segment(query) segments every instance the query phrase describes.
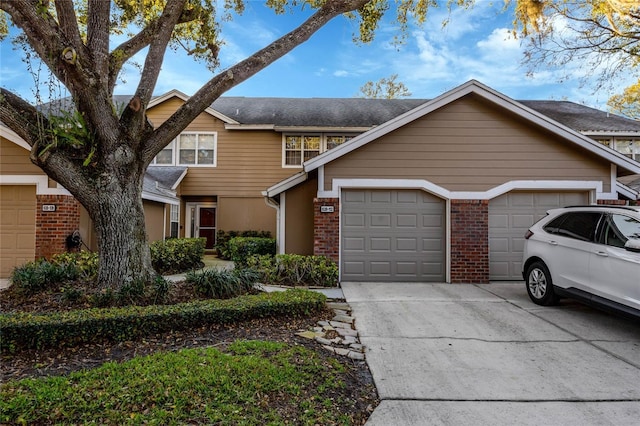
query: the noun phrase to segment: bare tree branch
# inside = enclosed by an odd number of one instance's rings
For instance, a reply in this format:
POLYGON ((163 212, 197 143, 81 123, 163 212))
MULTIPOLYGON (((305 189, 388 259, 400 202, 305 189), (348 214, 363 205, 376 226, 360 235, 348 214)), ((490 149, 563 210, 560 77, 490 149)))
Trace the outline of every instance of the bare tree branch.
POLYGON ((295 29, 249 57, 217 75, 207 82, 168 119, 158 128, 154 132, 153 136, 147 140, 144 155, 144 160, 147 165, 169 140, 175 138, 188 123, 195 119, 199 113, 230 88, 244 81, 277 60, 308 39, 328 22, 335 17, 341 14, 361 8, 368 0, 339 0, 327 2, 306 21, 295 29))
POLYGON ((110 8, 111 2, 107 0, 89 0, 88 7, 87 40, 87 48, 93 60, 94 69, 95 75, 103 81, 104 87, 108 89, 109 85, 109 79, 108 81, 110 60, 109 45, 109 28, 110 8))

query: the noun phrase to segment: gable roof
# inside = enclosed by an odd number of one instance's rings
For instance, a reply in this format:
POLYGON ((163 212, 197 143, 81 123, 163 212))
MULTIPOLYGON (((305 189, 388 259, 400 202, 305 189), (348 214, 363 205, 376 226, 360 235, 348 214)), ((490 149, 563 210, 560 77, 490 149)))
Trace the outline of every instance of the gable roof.
MULTIPOLYGON (((425 102, 411 110, 384 123, 362 134, 339 146, 305 162, 303 166, 303 172, 307 174, 399 128, 467 95, 473 94, 494 104, 583 148, 632 173, 640 174, 640 163, 633 160, 597 142, 565 124, 558 122, 553 116, 563 118, 577 125, 586 122, 579 119, 577 111, 581 110, 582 106, 571 103, 564 109, 553 110, 554 101, 532 101, 518 102, 502 94, 475 80, 472 80, 432 100, 425 102), (538 111, 532 107, 556 111, 548 116, 538 111)), ((267 196, 274 196, 283 192, 299 183, 300 177, 296 180, 282 181, 266 190, 267 196)), ((640 132, 640 124, 632 120, 624 119, 627 124, 633 124, 640 132)), ((596 113, 591 111, 591 118, 600 116, 596 113)), ((614 124, 618 126, 622 121, 616 120, 614 124)), ((599 127, 612 127, 605 123, 599 127)))
POLYGON ((179 199, 176 195, 176 189, 187 173, 188 167, 158 166, 149 166, 145 173, 143 181, 143 189, 144 199, 166 203, 179 205, 179 199))
MULTIPOLYGON (((175 89, 158 96, 153 97, 150 101, 147 107, 148 109, 158 105, 174 97, 178 98, 185 102, 190 98, 187 95, 175 89)), ((204 112, 209 114, 219 119, 227 124, 239 124, 238 122, 215 109, 211 107, 207 107, 204 112)))

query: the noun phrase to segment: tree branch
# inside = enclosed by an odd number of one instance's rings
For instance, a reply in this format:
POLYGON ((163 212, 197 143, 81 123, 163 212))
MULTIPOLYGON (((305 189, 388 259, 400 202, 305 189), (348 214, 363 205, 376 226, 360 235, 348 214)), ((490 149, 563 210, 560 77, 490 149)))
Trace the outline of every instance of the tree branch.
POLYGON ((207 82, 170 117, 158 128, 154 131, 153 136, 146 141, 144 159, 147 165, 153 158, 168 142, 174 138, 211 103, 229 89, 251 77, 307 40, 317 31, 336 16, 337 16, 360 8, 370 0, 336 0, 327 2, 300 26, 249 57, 217 75, 207 82))
POLYGON ((109 67, 110 63, 109 44, 109 29, 110 9, 111 1, 103 0, 89 0, 87 16, 88 20, 87 29, 87 48, 93 58, 95 75, 101 79, 105 88, 109 89, 109 67))
POLYGON ((3 88, 0 88, 0 121, 17 134, 31 146, 33 147, 38 140, 42 126, 48 124, 48 119, 38 112, 36 108, 17 95, 3 88))
POLYGON ((55 4, 59 25, 65 37, 71 41, 74 46, 81 46, 83 43, 78 27, 77 18, 72 0, 57 0, 55 4))
POLYGON ((140 82, 136 91, 136 95, 140 97, 143 105, 147 105, 152 95, 154 89, 161 69, 162 61, 172 34, 178 22, 187 0, 175 0, 171 2, 168 2, 162 14, 158 20, 158 29, 154 37, 149 46, 149 51, 145 59, 145 64, 141 75, 140 82))

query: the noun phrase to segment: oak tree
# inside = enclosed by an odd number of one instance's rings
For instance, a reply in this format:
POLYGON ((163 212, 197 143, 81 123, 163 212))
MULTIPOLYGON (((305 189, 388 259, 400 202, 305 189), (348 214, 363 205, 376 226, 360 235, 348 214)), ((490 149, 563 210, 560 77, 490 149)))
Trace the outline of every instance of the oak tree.
MULTIPOLYGON (((419 23, 424 22, 428 8, 436 3, 419 0, 402 0, 393 10, 387 0, 270 0, 265 3, 277 13, 303 7, 314 11, 299 26, 245 59, 224 70, 218 70, 218 52, 224 47, 220 37, 221 25, 235 13, 242 13, 246 0, 65 0, 0 0, 0 30, 6 34, 8 26, 19 29, 24 40, 70 94, 73 104, 62 124, 55 112, 41 110, 18 95, 0 87, 0 120, 31 146, 30 160, 71 193, 88 211, 96 230, 99 253, 98 287, 115 289, 134 280, 149 282, 155 278, 147 242, 141 194, 144 173, 153 158, 216 99, 229 89, 244 81, 304 42, 331 20, 342 15, 358 23, 358 33, 353 37, 365 43, 371 40, 383 16, 391 10, 401 33, 412 19, 419 23), (197 60, 206 61, 212 71, 211 78, 160 126, 154 127, 147 119, 145 111, 150 102, 167 48, 184 48, 197 60), (113 103, 114 89, 125 64, 144 50, 145 58, 141 67, 139 83, 130 102, 121 110, 113 103), (127 39, 114 46, 114 34, 127 39)), ((471 5, 472 0, 450 0, 449 4, 471 5)))

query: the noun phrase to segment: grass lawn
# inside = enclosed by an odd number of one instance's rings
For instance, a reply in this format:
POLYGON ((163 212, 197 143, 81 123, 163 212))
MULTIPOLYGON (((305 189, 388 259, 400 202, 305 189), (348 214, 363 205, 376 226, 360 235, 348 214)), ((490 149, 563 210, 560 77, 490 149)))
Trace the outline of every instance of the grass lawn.
POLYGON ((306 347, 289 343, 258 341, 236 341, 222 349, 213 347, 154 353, 122 362, 108 362, 95 369, 75 372, 67 375, 8 381, 0 386, 0 423, 37 424, 220 424, 246 425, 317 424, 361 424, 363 418, 354 418, 354 412, 349 410, 351 402, 345 400, 344 366, 334 358, 324 356, 306 347))

